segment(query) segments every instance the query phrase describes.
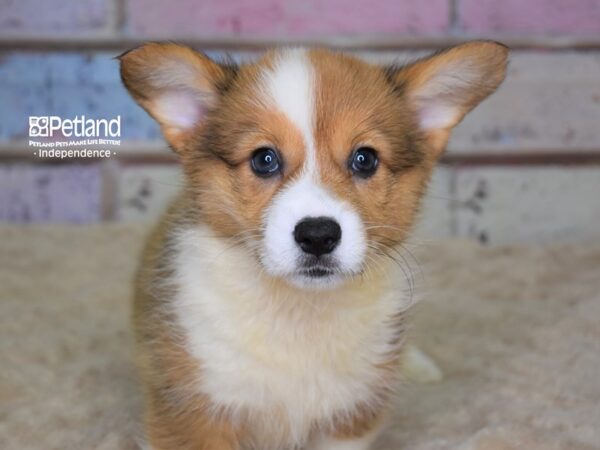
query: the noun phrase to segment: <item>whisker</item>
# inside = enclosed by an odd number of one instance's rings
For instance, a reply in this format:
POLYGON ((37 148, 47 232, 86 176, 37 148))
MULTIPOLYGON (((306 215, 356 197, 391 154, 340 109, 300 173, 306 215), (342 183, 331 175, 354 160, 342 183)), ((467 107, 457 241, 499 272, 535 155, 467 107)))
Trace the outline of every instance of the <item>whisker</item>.
POLYGON ((395 248, 379 242, 370 241, 367 246, 372 249, 395 264, 402 272, 407 283, 409 292, 409 301, 412 302, 414 297, 415 289, 415 285, 416 285, 412 268, 405 257, 395 248), (397 258, 390 252, 395 252, 398 256, 397 258))

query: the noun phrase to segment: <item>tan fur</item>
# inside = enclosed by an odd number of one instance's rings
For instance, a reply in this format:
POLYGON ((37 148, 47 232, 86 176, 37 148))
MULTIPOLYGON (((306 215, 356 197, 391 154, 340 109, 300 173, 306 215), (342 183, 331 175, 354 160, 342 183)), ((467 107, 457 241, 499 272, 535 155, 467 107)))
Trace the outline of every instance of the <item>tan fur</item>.
MULTIPOLYGON (((173 287, 160 283, 171 275, 170 258, 173 237, 182 223, 204 223, 221 237, 237 239, 260 235, 263 214, 275 194, 295 178, 304 163, 306 144, 299 130, 282 114, 272 110, 261 100, 260 69, 273 65, 274 53, 269 53, 257 62, 237 68, 218 64, 191 50, 174 44, 149 44, 122 55, 122 79, 132 95, 160 124, 167 140, 180 156, 188 184, 185 193, 173 205, 149 241, 137 279, 134 319, 139 351, 139 364, 146 393, 145 422, 151 444, 156 450, 179 449, 238 450, 250 439, 252 424, 231 422, 227 414, 215 413, 215 405, 195 388, 203 364, 188 353, 185 346, 186 337, 176 324, 168 301, 173 295, 173 287), (176 127, 157 110, 156 99, 175 84, 175 88, 203 99, 203 118, 191 129, 176 127), (282 174, 266 180, 256 177, 247 162, 255 148, 273 146, 282 153, 284 168, 282 174), (188 71, 186 76, 177 75, 180 70, 188 71)), ((364 221, 374 254, 383 253, 404 241, 413 222, 431 172, 449 137, 450 128, 421 131, 416 117, 422 89, 445 68, 467 58, 471 67, 484 66, 486 82, 457 93, 460 109, 453 127, 471 109, 494 90, 504 76, 506 49, 494 43, 475 43, 462 46, 404 68, 383 69, 344 55, 322 50, 313 50, 308 53, 316 75, 315 143, 321 182, 339 197, 351 203, 364 221), (366 179, 357 179, 348 171, 348 158, 361 145, 375 148, 381 160, 377 175, 366 179)), ((357 405, 353 414, 331 418, 330 424, 315 424, 315 430, 322 429, 341 439, 359 437, 371 431, 385 416, 385 407, 375 411, 365 405, 357 405)), ((390 395, 389 386, 396 377, 401 348, 403 318, 399 315, 396 351, 390 354, 387 362, 372 370, 380 372, 381 386, 372 387, 384 406, 390 395)))
POLYGON ((434 162, 426 153, 413 116, 404 99, 397 97, 381 69, 347 56, 323 51, 314 51, 311 55, 318 72, 318 90, 321 94, 318 98, 317 110, 318 114, 316 136, 318 148, 323 150, 319 155, 324 182, 342 198, 350 200, 360 212, 368 227, 386 226, 368 229, 371 240, 384 246, 403 240, 413 222, 417 207, 434 162), (376 148, 380 158, 379 176, 363 180, 355 180, 346 168, 349 152, 361 146, 376 148), (341 65, 346 70, 338 70, 341 65))
POLYGON ((243 424, 232 425, 224 416, 214 417, 210 399, 198 393, 195 387, 197 375, 200 369, 200 362, 195 360, 185 349, 185 337, 177 327, 171 313, 160 300, 171 295, 170 288, 157 284, 157 276, 166 277, 169 269, 165 263, 169 258, 171 234, 174 225, 193 218, 187 215, 193 208, 188 197, 182 194, 174 203, 150 235, 142 256, 142 261, 136 277, 133 319, 138 351, 138 366, 145 390, 145 407, 144 422, 153 450, 240 450, 238 441, 243 438, 243 424))

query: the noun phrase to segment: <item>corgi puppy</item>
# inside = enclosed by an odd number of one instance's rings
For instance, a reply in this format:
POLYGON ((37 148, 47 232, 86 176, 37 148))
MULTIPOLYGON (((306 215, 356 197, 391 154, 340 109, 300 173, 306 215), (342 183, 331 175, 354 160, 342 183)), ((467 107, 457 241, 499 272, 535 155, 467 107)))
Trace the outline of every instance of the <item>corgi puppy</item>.
POLYGON ((473 108, 496 89, 505 76, 508 48, 493 41, 469 42, 403 66, 380 67, 343 54, 321 49, 277 49, 244 66, 217 62, 189 48, 174 44, 149 43, 120 56, 122 81, 134 99, 158 122, 167 141, 180 158, 186 181, 185 187, 149 240, 137 281, 134 318, 142 380, 145 392, 145 425, 149 447, 155 450, 367 450, 383 424, 398 377, 398 369, 404 346, 404 317, 410 302, 404 275, 394 260, 394 251, 406 240, 434 165, 446 146, 451 130, 473 108))

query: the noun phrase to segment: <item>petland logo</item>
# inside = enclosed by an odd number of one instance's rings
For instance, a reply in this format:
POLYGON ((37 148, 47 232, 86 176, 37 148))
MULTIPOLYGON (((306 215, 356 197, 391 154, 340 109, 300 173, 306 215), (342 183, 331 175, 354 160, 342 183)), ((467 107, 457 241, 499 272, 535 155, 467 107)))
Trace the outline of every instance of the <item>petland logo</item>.
POLYGON ((106 147, 120 145, 121 128, 121 116, 111 119, 89 119, 83 115, 68 119, 64 119, 58 116, 29 116, 29 146, 38 149, 33 154, 38 157, 63 158, 105 158, 117 154, 106 147), (104 146, 104 148, 87 149, 86 146, 104 146))
POLYGON ((29 137, 53 137, 55 133, 59 132, 60 137, 101 137, 120 137, 121 117, 119 116, 112 120, 100 119, 95 120, 91 119, 87 119, 83 116, 77 116, 71 120, 62 118, 57 116, 29 116, 29 137))

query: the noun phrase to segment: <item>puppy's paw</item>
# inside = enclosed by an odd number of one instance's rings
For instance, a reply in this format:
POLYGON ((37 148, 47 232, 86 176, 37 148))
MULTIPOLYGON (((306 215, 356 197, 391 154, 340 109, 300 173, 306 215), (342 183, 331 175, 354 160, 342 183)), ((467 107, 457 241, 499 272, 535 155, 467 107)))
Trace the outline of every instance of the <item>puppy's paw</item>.
POLYGON ((432 359, 416 347, 409 344, 403 355, 402 362, 401 372, 404 379, 414 383, 424 384, 440 382, 443 378, 443 373, 432 359))

